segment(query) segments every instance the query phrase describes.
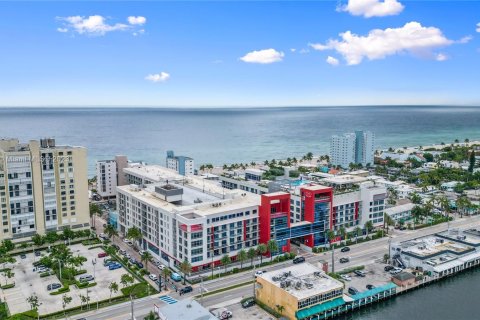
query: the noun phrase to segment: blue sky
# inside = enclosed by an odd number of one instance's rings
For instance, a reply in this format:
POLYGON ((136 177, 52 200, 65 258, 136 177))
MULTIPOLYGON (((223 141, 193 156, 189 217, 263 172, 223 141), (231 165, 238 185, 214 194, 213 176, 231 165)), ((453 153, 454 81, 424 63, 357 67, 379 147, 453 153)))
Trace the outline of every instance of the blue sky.
POLYGON ((278 106, 394 104, 429 104, 480 105, 479 83, 480 55, 480 1, 413 1, 391 0, 386 4, 378 0, 345 0, 340 2, 330 1, 189 2, 0 2, 0 106, 181 106, 278 106))

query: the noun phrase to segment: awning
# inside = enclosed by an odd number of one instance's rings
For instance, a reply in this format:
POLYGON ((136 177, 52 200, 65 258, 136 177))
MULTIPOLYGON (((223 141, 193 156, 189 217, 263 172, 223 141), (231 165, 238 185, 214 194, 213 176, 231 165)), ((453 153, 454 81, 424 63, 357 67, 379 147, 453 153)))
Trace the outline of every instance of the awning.
POLYGON ((458 260, 455 260, 433 267, 433 271, 439 273, 446 270, 460 266, 464 264, 464 262, 457 259, 458 260))
POLYGON ((364 291, 354 295, 352 295, 352 298, 357 301, 361 299, 370 297, 382 292, 392 289, 397 287, 394 283, 390 282, 385 285, 373 288, 374 289, 364 291))
POLYGON ((296 312, 296 318, 300 320, 311 316, 320 313, 333 309, 345 304, 345 301, 341 298, 336 298, 336 299, 328 301, 324 303, 318 304, 309 308, 300 310, 296 312))

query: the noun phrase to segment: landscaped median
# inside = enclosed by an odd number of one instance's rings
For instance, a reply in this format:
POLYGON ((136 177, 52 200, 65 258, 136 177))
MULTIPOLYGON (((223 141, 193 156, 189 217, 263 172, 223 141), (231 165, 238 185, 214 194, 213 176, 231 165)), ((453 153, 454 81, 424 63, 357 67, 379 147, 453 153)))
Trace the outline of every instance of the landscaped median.
MULTIPOLYGON (((207 292, 203 294, 203 297, 218 294, 227 291, 231 290, 248 285, 252 285, 254 281, 253 279, 252 281, 248 281, 244 282, 234 285, 207 292)), ((196 295, 195 298, 199 298, 202 297, 202 294, 198 294, 200 295, 196 295)))

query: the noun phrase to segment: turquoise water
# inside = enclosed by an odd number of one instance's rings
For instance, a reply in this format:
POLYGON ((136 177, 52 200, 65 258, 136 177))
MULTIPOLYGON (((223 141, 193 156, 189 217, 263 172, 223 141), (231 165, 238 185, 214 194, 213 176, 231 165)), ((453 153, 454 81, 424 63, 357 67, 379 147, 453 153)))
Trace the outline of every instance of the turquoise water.
POLYGON ((219 165, 226 163, 258 161, 304 156, 308 151, 317 154, 328 154, 330 135, 347 131, 367 129, 376 132, 377 147, 420 145, 452 141, 456 139, 480 139, 480 108, 470 107, 443 107, 398 106, 394 107, 347 107, 232 109, 151 109, 141 108, 25 109, 0 108, 0 137, 18 137, 23 141, 49 136, 55 137, 58 143, 87 146, 89 153, 89 170, 93 175, 95 160, 109 158, 117 154, 124 154, 135 160, 143 160, 150 163, 164 163, 167 150, 173 150, 177 153, 193 157, 197 164, 208 163, 219 165))

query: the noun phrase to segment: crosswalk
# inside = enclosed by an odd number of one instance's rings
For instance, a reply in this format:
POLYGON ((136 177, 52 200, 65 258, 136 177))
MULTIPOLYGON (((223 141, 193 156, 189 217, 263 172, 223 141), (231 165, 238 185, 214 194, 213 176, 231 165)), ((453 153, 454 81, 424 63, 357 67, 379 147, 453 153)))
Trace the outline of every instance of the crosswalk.
POLYGON ((172 304, 177 303, 177 302, 178 301, 173 298, 167 295, 163 295, 165 296, 160 296, 159 299, 164 302, 168 304, 172 304))

